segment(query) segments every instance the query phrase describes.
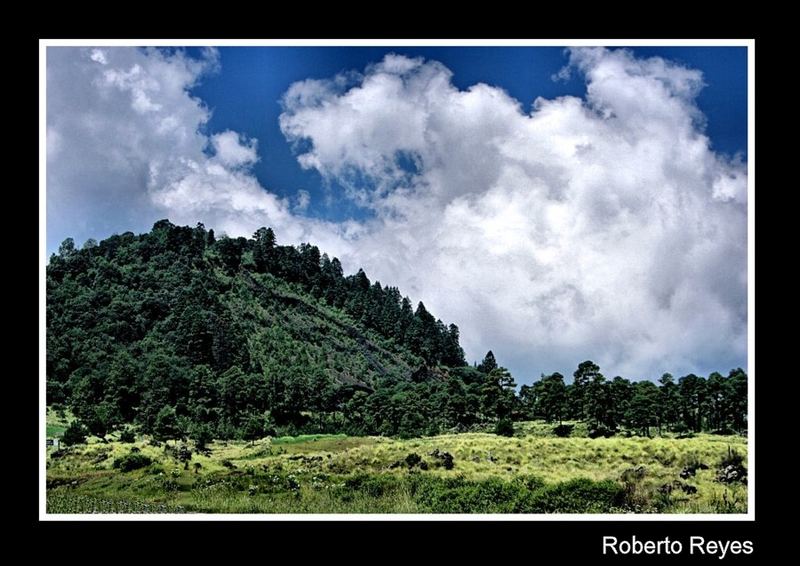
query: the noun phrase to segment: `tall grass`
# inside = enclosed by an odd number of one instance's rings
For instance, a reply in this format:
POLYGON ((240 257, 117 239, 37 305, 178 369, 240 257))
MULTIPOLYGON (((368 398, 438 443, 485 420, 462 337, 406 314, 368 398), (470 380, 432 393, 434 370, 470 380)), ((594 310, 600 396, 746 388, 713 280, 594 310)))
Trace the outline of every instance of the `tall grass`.
POLYGON ((48 483, 52 492, 115 501, 121 498, 150 505, 177 505, 191 512, 325 513, 424 512, 639 512, 726 513, 746 511, 747 487, 739 484, 723 485, 716 480, 718 464, 734 453, 746 463, 747 446, 745 438, 699 434, 690 439, 660 438, 560 438, 533 433, 508 438, 484 433, 453 434, 407 440, 337 435, 313 435, 260 440, 253 443, 232 441, 211 443, 209 454, 194 453, 187 471, 164 446, 151 446, 145 438, 129 445, 116 442, 71 447, 48 459, 48 483), (122 473, 112 465, 132 450, 153 461, 149 467, 122 473), (685 480, 678 476, 685 467, 701 463, 707 465, 685 480), (455 464, 447 470, 434 451, 451 453, 455 464), (422 461, 410 470, 405 462, 410 453, 418 454, 422 461), (629 470, 643 470, 633 478, 629 470))

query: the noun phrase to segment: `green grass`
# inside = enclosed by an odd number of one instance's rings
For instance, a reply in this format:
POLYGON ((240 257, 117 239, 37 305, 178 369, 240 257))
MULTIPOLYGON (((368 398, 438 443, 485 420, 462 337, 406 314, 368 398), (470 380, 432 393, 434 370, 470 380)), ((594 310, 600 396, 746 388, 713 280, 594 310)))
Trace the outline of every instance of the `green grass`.
POLYGON ((208 455, 194 453, 187 469, 164 451, 142 438, 131 444, 97 442, 70 448, 56 458, 48 457, 48 495, 56 498, 47 509, 77 508, 69 497, 87 497, 87 509, 99 501, 128 501, 133 504, 177 506, 188 512, 293 513, 560 512, 746 513, 747 487, 739 484, 727 485, 716 482, 716 469, 730 447, 747 456, 746 438, 700 434, 692 438, 560 438, 548 436, 545 423, 521 423, 516 437, 507 438, 485 433, 454 434, 405 440, 376 437, 350 437, 343 435, 310 435, 263 439, 252 443, 239 441, 213 442, 208 455), (113 461, 130 453, 133 446, 154 462, 146 468, 125 472, 113 469, 113 461), (710 467, 685 481, 678 478, 683 467, 696 460, 710 467), (659 488, 676 481, 698 488, 692 495, 676 488, 669 494, 659 493, 659 488), (447 471, 432 453, 436 450, 451 452, 456 466, 447 471), (429 469, 408 468, 404 460, 411 453, 419 454, 429 469), (628 471, 643 467, 639 478, 628 471), (623 492, 615 499, 614 486, 623 492))
POLYGON ((48 438, 54 438, 63 436, 64 433, 67 427, 63 425, 53 424, 46 424, 46 434, 48 438))
POLYGON ((47 407, 46 414, 46 434, 47 438, 54 438, 63 436, 66 429, 72 421, 74 417, 70 411, 66 409, 60 414, 52 409, 51 407, 47 407))

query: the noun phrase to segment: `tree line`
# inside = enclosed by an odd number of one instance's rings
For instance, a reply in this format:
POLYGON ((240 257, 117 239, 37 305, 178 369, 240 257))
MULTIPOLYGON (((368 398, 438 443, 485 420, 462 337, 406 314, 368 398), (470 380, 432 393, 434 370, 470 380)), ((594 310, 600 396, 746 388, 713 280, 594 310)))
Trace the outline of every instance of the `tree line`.
POLYGON ((591 362, 582 363, 571 385, 556 373, 518 391, 512 375, 489 352, 480 364, 466 365, 457 326, 437 320, 420 301, 415 310, 397 288, 370 281, 363 270, 345 277, 339 260, 323 254, 314 245, 280 246, 270 228, 261 228, 250 238, 217 237, 203 226, 180 227, 162 219, 147 234, 118 234, 99 242, 90 240, 79 250, 71 239, 65 240, 47 266, 47 403, 69 407, 88 432, 99 435, 132 426, 161 438, 190 437, 202 444, 213 438, 256 438, 268 434, 293 434, 303 432, 339 432, 410 437, 491 426, 503 434, 513 430, 514 419, 587 419, 596 429, 612 431, 623 425, 648 433, 651 427, 698 430, 743 429, 746 421, 746 377, 740 369, 725 378, 713 373, 707 380, 690 375, 658 387, 650 382, 606 381, 591 362))
POLYGON ((561 373, 544 375, 531 386, 523 385, 519 393, 521 412, 528 418, 542 418, 549 422, 560 422, 565 419, 584 420, 596 435, 612 433, 623 426, 649 436, 652 430, 680 432, 694 432, 707 431, 723 433, 744 432, 747 427, 747 374, 740 368, 730 370, 726 377, 715 371, 706 378, 690 373, 676 380, 670 373, 662 374, 657 383, 647 380, 633 382, 619 376, 607 380, 593 361, 585 361, 574 371, 572 383, 566 384, 561 373))

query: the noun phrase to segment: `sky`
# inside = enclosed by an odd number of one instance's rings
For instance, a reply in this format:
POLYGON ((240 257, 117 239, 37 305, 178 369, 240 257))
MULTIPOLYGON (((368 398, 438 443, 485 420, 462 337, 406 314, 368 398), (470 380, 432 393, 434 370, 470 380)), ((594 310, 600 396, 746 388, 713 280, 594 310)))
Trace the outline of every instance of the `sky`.
POLYGON ((52 253, 67 236, 79 243, 127 231, 144 232, 161 217, 188 226, 201 222, 218 233, 249 236, 260 226, 273 226, 280 244, 312 243, 341 260, 347 273, 363 267, 371 280, 393 285, 447 323, 457 323, 468 360, 480 360, 490 348, 521 384, 555 371, 568 375, 585 359, 597 361, 605 375, 656 380, 663 372, 706 374, 747 365, 747 81, 745 48, 706 47, 564 48, 538 47, 344 47, 108 48, 49 47, 47 53, 47 252, 52 253))

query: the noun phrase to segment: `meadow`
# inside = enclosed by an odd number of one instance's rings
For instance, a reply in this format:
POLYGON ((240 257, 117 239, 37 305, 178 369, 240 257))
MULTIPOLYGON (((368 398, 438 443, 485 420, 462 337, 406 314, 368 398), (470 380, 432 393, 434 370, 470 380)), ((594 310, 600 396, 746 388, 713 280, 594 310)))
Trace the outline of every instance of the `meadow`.
POLYGON ((540 422, 517 423, 515 437, 503 437, 488 433, 462 433, 404 440, 377 436, 315 435, 269 438, 253 441, 215 441, 203 452, 180 440, 160 443, 143 436, 128 444, 110 436, 56 451, 47 449, 47 513, 597 513, 743 513, 747 511, 747 486, 742 481, 719 482, 719 473, 731 460, 747 462, 746 437, 699 434, 687 436, 586 438, 578 422, 570 438, 555 437, 553 426, 540 422))

